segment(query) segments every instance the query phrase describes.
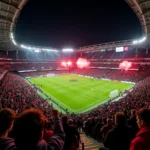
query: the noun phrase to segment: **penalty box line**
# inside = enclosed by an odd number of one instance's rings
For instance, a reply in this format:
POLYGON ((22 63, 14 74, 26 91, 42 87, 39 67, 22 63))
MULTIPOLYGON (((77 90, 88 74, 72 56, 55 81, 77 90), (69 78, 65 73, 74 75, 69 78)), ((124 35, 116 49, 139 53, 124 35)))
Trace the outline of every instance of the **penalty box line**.
MULTIPOLYGON (((89 93, 97 90, 101 88, 100 86, 96 86, 97 87, 91 88, 91 90, 88 90, 87 92, 85 92, 81 94, 82 95, 83 94, 89 93)), ((110 88, 110 86, 107 86, 108 83, 104 84, 104 86, 102 86, 102 88, 109 87, 110 88)), ((109 83, 110 84, 110 83, 109 83)))
MULTIPOLYGON (((81 93, 81 95, 89 98, 95 101, 97 101, 84 107, 75 111, 75 113, 83 109, 87 108, 92 105, 93 105, 102 99, 97 100, 83 93, 82 95, 81 93)), ((108 88, 110 89, 100 94, 101 95, 102 95, 110 91, 112 91, 112 89, 108 88)), ((111 98, 104 97, 106 98, 101 101, 103 101, 107 99, 109 100, 111 98)), ((110 87, 106 85, 108 84, 109 83, 105 84, 105 86, 102 87, 110 87)), ((85 92, 88 93, 93 92, 91 91, 87 91, 89 92, 85 92)), ((94 91, 98 89, 97 87, 99 86, 97 86, 95 90, 94 91)))
MULTIPOLYGON (((99 100, 97 100, 97 101, 82 108, 77 110, 76 112, 75 110, 75 113, 79 111, 84 110, 84 109, 90 107, 88 106, 92 106, 97 103, 98 103, 99 100)), ((108 100, 110 99, 106 97, 106 98, 102 100, 102 102, 106 100, 108 100)))
MULTIPOLYGON (((92 99, 96 101, 95 102, 84 107, 75 111, 75 113, 79 111, 89 107, 90 106, 95 104, 99 102, 98 101, 102 100, 100 99, 98 100, 94 99, 92 99)), ((100 95, 103 95, 105 93, 109 92, 110 91, 112 90, 107 90, 109 91, 103 92, 104 93, 100 95)), ((101 101, 105 101, 107 98, 109 100, 111 98, 107 97, 109 98, 105 97, 106 98, 101 101)), ((87 97, 88 97, 88 96, 87 95, 87 97)))

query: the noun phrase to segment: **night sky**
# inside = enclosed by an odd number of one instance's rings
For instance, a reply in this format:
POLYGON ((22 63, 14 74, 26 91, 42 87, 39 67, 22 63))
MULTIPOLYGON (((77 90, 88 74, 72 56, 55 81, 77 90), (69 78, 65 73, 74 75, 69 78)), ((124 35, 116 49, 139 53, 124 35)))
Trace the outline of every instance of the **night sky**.
POLYGON ((140 24, 138 19, 132 10, 124 0, 114 0, 116 1, 108 0, 89 0, 91 1, 83 0, 47 0, 29 0, 23 9, 20 16, 17 24, 15 33, 17 42, 21 44, 28 44, 38 46, 48 46, 56 48, 71 47, 76 48, 82 46, 86 46, 95 44, 99 44, 105 42, 111 42, 119 40, 124 40, 137 38, 142 36, 142 32, 140 24))

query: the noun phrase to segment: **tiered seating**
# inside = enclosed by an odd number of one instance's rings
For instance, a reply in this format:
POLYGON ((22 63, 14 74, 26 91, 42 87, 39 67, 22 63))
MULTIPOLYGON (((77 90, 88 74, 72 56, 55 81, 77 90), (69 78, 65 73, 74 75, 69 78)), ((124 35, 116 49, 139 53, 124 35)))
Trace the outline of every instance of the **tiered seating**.
POLYGON ((131 112, 129 112, 133 109, 137 110, 143 107, 148 108, 150 104, 150 90, 149 92, 150 84, 150 77, 146 79, 137 83, 135 87, 132 91, 126 93, 128 94, 123 98, 122 98, 118 101, 105 104, 86 114, 82 114, 81 117, 86 119, 84 119, 84 120, 86 124, 85 127, 85 132, 89 135, 98 140, 102 139, 101 138, 101 134, 102 133, 98 132, 106 123, 107 118, 109 118, 113 119, 113 115, 117 112, 124 112, 126 116, 127 119, 131 117, 131 112), (98 127, 97 129, 97 124, 99 124, 98 127))
POLYGON ((37 54, 37 58, 40 60, 45 60, 46 58, 46 57, 44 52, 41 52, 37 54))
POLYGON ((0 67, 0 75, 4 73, 6 70, 6 69, 0 67))
POLYGON ((133 49, 129 51, 126 51, 123 57, 123 59, 130 58, 136 58, 137 54, 135 50, 133 49))
POLYGON ((20 73, 21 76, 26 77, 33 77, 46 76, 49 74, 53 73, 54 74, 61 74, 68 73, 68 71, 37 71, 35 72, 26 72, 20 73))
POLYGON ((113 59, 122 59, 124 56, 126 52, 115 52, 112 58, 113 59))
MULTIPOLYGON (((90 112, 79 115, 73 119, 76 123, 77 127, 83 127, 80 124, 84 123, 84 130, 87 134, 91 136, 97 140, 101 140, 101 133, 99 132, 103 125, 105 125, 107 118, 113 119, 113 116, 116 112, 121 111, 125 114, 127 119, 131 117, 130 113, 131 109, 137 110, 143 107, 149 107, 150 103, 150 94, 149 90, 150 86, 150 71, 149 66, 144 66, 139 72, 131 71, 125 71, 106 69, 77 69, 72 72, 85 75, 88 75, 101 78, 102 77, 118 80, 135 81, 141 80, 143 81, 137 82, 133 90, 126 92, 126 96, 121 98, 120 101, 110 102, 99 107, 95 109, 90 112)), ((27 108, 38 108, 43 111, 46 116, 50 116, 49 115, 53 107, 47 103, 49 102, 43 100, 29 84, 21 77, 11 73, 7 73, 7 74, 3 80, 2 84, 0 86, 0 108, 4 108, 7 107, 12 109, 19 113, 23 110, 27 108)), ((21 74, 25 76, 31 75, 29 76, 36 76, 45 75, 53 72, 39 72, 25 73, 21 74)), ((57 71, 54 73, 58 73, 61 71, 57 71)))
POLYGON ((7 55, 6 51, 0 51, 0 58, 7 58, 7 55))
POLYGON ((16 57, 17 55, 16 51, 9 51, 8 54, 8 58, 14 59, 18 58, 16 57))
POLYGON ((26 108, 28 108, 37 107, 41 109, 47 113, 52 109, 45 109, 46 107, 51 108, 51 106, 37 94, 35 90, 22 78, 16 75, 11 73, 7 73, 7 74, 2 83, 0 86, 0 93, 1 105, 0 107, 7 107, 11 108, 17 112, 20 112, 26 108))
POLYGON ((117 70, 113 70, 110 72, 106 75, 105 74, 105 78, 111 79, 111 80, 126 81, 136 81, 136 75, 139 73, 136 71, 128 71, 130 70, 126 71, 117 70))
POLYGON ((111 59, 115 51, 111 51, 113 50, 109 51, 105 52, 105 53, 102 58, 103 59, 111 59))
MULTIPOLYGON (((112 80, 127 81, 131 81, 136 82, 145 78, 149 76, 150 76, 150 66, 144 66, 138 71, 134 70, 130 70, 126 71, 115 69, 77 69, 72 72, 78 74, 79 74, 92 76, 100 78, 107 78, 112 80)), ((105 67, 108 66, 114 67, 117 65, 113 64, 111 65, 105 65, 105 67)), ((133 66, 139 68, 139 66, 137 65, 133 66)))
POLYGON ((137 58, 145 58, 146 54, 146 50, 144 49, 138 49, 138 50, 137 54, 138 52, 137 58))
POLYGON ((50 63, 48 63, 44 62, 46 63, 42 62, 33 63, 29 62, 31 63, 27 62, 29 63, 12 64, 11 63, 10 69, 13 70, 19 70, 17 71, 26 70, 36 70, 51 69, 56 69, 57 68, 57 64, 52 62, 50 63))
POLYGON ((27 55, 26 53, 27 59, 32 60, 38 60, 38 53, 36 53, 32 51, 27 51, 27 55))
POLYGON ((150 58, 150 50, 148 49, 129 49, 128 51, 118 52, 117 52, 114 50, 109 50, 95 51, 83 52, 81 56, 77 56, 79 57, 82 57, 88 59, 127 59, 142 58, 150 58))
POLYGON ((18 50, 17 59, 27 59, 26 53, 28 53, 26 51, 18 50))

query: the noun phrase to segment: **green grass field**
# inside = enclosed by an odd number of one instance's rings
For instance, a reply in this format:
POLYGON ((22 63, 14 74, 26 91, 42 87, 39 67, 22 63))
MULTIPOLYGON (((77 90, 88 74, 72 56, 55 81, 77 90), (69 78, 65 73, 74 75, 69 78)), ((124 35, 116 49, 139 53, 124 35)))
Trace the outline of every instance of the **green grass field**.
POLYGON ((32 83, 40 87, 42 91, 50 97, 54 99, 60 105, 65 108, 67 108, 70 113, 74 113, 73 112, 77 114, 85 112, 97 107, 98 106, 110 100, 109 95, 110 92, 116 90, 122 91, 122 92, 133 87, 134 86, 133 84, 117 82, 115 81, 109 81, 97 79, 93 79, 82 76, 73 75, 69 74, 71 75, 65 75, 49 77, 29 78, 28 80, 32 83), (80 81, 78 82, 70 82, 70 79, 76 79, 80 81), (38 85, 42 85, 42 87, 41 87, 38 85))

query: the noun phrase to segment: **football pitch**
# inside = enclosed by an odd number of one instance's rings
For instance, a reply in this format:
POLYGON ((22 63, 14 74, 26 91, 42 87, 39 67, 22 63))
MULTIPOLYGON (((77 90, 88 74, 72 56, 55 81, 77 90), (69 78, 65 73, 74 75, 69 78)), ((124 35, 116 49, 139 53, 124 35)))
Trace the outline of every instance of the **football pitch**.
POLYGON ((88 78, 88 77, 81 76, 70 74, 68 75, 63 75, 47 77, 29 78, 28 80, 33 84, 34 84, 40 88, 44 93, 50 97, 60 105, 71 113, 75 113, 77 114, 89 111, 104 103, 105 103, 110 99, 109 95, 111 91, 118 90, 119 92, 123 92, 133 87, 135 85, 130 83, 125 83, 114 81, 88 78), (70 80, 76 80, 71 82, 70 80))

